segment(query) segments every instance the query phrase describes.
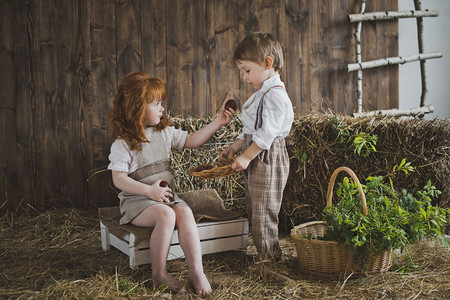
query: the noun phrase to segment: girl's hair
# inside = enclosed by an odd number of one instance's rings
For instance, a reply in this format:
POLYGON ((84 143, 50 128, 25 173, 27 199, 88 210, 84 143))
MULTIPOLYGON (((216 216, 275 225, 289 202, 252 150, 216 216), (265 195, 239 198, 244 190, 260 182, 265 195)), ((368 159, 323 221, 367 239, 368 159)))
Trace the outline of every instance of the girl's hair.
MULTIPOLYGON (((131 150, 135 149, 140 150, 142 149, 141 143, 149 142, 146 137, 144 131, 146 127, 144 123, 144 118, 146 105, 155 101, 165 101, 167 98, 167 86, 163 79, 151 77, 149 74, 141 72, 131 72, 124 77, 121 82, 110 113, 110 121, 112 125, 113 133, 113 138, 120 138, 126 140, 129 144, 131 150)), ((159 124, 154 127, 157 130, 162 130, 170 124, 165 113, 164 113, 159 124)))
POLYGON ((271 33, 254 32, 246 36, 239 44, 235 50, 233 58, 234 63, 241 61, 249 61, 254 62, 260 64, 264 64, 265 57, 270 56, 273 60, 273 64, 274 70, 281 74, 283 66, 283 52, 280 44, 271 33))

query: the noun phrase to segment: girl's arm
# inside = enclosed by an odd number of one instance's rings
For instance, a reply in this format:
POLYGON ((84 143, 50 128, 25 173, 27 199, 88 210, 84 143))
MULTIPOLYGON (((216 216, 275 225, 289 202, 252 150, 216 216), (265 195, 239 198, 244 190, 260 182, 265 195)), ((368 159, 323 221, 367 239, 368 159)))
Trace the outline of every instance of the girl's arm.
POLYGON ((128 176, 127 172, 114 171, 113 169, 112 173, 112 177, 114 185, 119 189, 127 193, 132 194, 145 196, 153 200, 160 202, 164 202, 169 203, 170 201, 169 197, 173 197, 171 188, 165 187, 160 187, 159 184, 162 179, 158 179, 154 184, 150 185, 145 184, 135 180, 128 176))
POLYGON ((184 147, 185 148, 198 148, 209 140, 221 126, 227 125, 230 122, 234 115, 234 110, 230 109, 220 112, 219 112, 218 116, 210 123, 186 137, 186 141, 184 147))

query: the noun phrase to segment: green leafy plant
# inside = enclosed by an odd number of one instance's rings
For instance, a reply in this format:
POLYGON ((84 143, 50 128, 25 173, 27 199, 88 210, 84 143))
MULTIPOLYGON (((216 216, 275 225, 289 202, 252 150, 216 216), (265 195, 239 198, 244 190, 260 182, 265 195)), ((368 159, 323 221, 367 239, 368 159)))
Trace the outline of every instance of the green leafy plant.
POLYGON ((370 155, 370 153, 375 152, 377 151, 375 146, 376 146, 378 140, 378 136, 376 135, 371 135, 364 132, 361 132, 354 138, 353 143, 354 152, 358 154, 359 155, 361 155, 361 151, 364 157, 366 157, 370 155))
POLYGON ((337 141, 341 144, 347 143, 348 138, 349 139, 351 132, 349 128, 349 126, 344 125, 338 117, 334 117, 330 119, 330 127, 332 132, 336 135, 337 139, 337 141))
POLYGON ((349 126, 344 124, 338 117, 334 117, 329 119, 331 132, 336 136, 336 140, 338 143, 354 149, 354 153, 356 153, 365 157, 369 156, 372 153, 377 151, 376 146, 378 141, 378 137, 376 134, 372 135, 365 132, 358 132, 354 130, 349 126))
MULTIPOLYGON (((357 188, 357 183, 346 177, 339 183, 336 191, 337 201, 335 205, 324 208, 323 217, 329 228, 321 239, 336 241, 353 249, 358 260, 362 263, 367 262, 370 255, 377 255, 389 249, 405 249, 408 245, 416 242, 425 237, 439 236, 443 244, 446 245, 444 234, 445 225, 449 222, 449 210, 432 205, 431 201, 441 193, 429 182, 419 191, 415 195, 403 189, 399 191, 395 190, 391 180, 390 184, 385 183, 385 176, 375 176, 366 178, 366 184, 362 186, 366 199, 368 211, 368 215, 364 216, 361 206, 361 200, 357 188)), ((397 172, 405 169, 406 162, 395 168, 397 172)))
POLYGON ((296 149, 294 154, 293 157, 296 158, 302 163, 306 162, 307 158, 307 154, 306 152, 302 152, 300 149, 296 149))
POLYGON ((293 158, 295 158, 299 160, 299 162, 297 165, 297 172, 300 172, 301 169, 303 169, 305 173, 306 171, 306 162, 308 158, 308 156, 306 152, 304 152, 300 149, 296 149, 294 153, 293 158))
POLYGON ((410 162, 407 162, 405 158, 404 158, 399 165, 395 165, 393 168, 392 172, 387 175, 388 178, 392 187, 393 187, 393 178, 395 178, 396 174, 400 172, 402 172, 407 175, 412 172, 415 172, 415 168, 412 166, 410 162))
POLYGON ((126 278, 120 277, 119 279, 118 277, 117 286, 118 290, 124 292, 128 294, 132 294, 136 293, 136 290, 135 290, 138 285, 135 285, 132 283, 126 278))

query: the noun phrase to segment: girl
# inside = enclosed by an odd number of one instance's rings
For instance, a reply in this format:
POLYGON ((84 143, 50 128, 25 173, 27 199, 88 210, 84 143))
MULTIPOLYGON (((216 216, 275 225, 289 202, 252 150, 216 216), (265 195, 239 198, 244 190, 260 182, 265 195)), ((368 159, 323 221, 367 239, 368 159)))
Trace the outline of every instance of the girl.
POLYGON ((188 279, 193 285, 196 293, 202 296, 211 293, 211 286, 203 271, 201 248, 197 227, 191 210, 185 202, 179 198, 174 189, 175 185, 174 179, 170 170, 169 159, 172 147, 181 150, 185 148, 196 148, 208 141, 219 128, 229 123, 234 115, 234 110, 223 111, 209 124, 192 134, 170 126, 161 104, 167 97, 167 87, 164 81, 141 72, 132 72, 125 76, 119 86, 110 117, 115 140, 111 147, 108 169, 112 170, 113 184, 122 191, 119 195, 121 215, 120 224, 131 224, 143 227, 154 227, 150 240, 150 251, 152 266, 152 277, 155 286, 165 285, 171 291, 176 292, 183 286, 182 282, 169 275, 166 268, 166 263, 174 227, 178 228, 180 244, 184 252, 188 268, 188 279), (169 187, 160 187, 161 180, 169 182, 169 187))
POLYGON ((289 172, 289 157, 285 145, 285 139, 291 128, 294 117, 293 108, 280 76, 283 65, 283 53, 280 43, 269 33, 251 33, 242 40, 235 50, 233 60, 240 71, 244 81, 250 85, 256 91, 245 103, 242 110, 241 117, 243 124, 242 132, 233 144, 222 152, 221 157, 231 158, 240 151, 244 151, 232 163, 232 168, 239 171, 244 170, 244 183, 248 215, 251 222, 251 229, 253 241, 260 255, 264 258, 280 259, 282 254, 278 237, 278 215, 280 210, 284 190, 289 172))

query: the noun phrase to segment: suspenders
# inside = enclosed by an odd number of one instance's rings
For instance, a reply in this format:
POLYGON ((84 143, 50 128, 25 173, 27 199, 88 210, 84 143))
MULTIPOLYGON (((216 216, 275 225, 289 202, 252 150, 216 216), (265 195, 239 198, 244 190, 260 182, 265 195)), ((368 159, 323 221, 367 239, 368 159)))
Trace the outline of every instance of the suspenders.
POLYGON ((280 85, 275 85, 269 89, 263 94, 257 109, 257 115, 254 126, 255 130, 257 130, 262 127, 263 122, 262 115, 263 110, 264 106, 264 97, 272 88, 276 88, 276 87, 284 89, 284 87, 280 85))

